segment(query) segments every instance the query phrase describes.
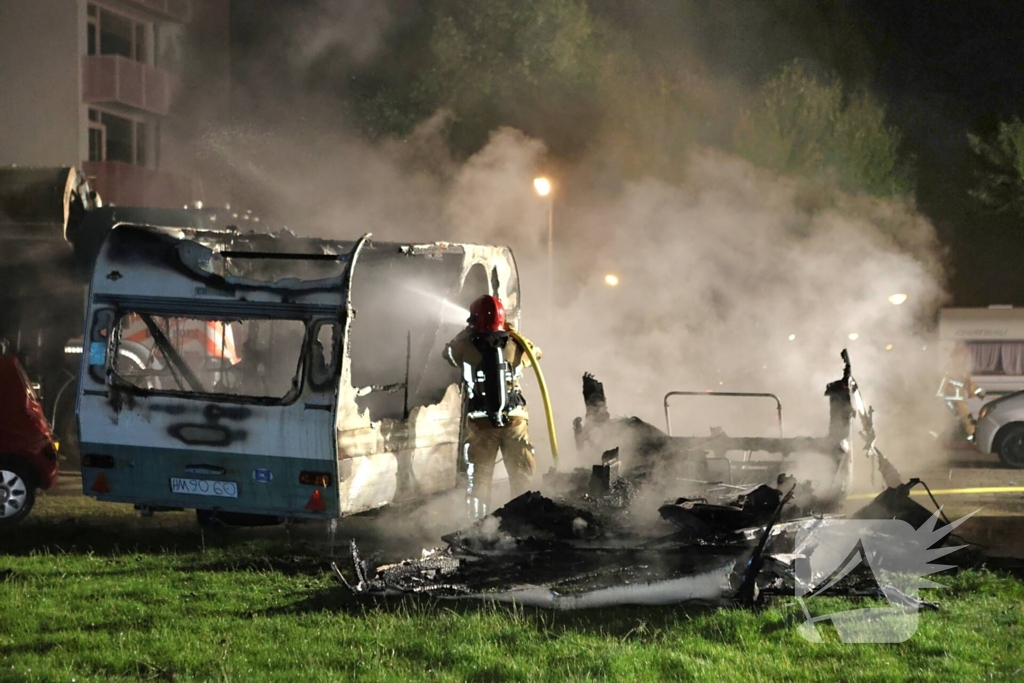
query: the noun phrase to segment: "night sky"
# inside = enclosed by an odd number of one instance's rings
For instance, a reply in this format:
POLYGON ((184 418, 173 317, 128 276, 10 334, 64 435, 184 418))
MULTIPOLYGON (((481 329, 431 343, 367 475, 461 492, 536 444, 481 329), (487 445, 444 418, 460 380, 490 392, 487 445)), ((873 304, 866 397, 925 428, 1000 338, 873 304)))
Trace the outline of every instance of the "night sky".
POLYGON ((907 151, 917 159, 917 197, 920 209, 934 222, 944 243, 950 248, 951 290, 957 304, 982 305, 1001 303, 1024 304, 1024 279, 1020 265, 1024 256, 1024 219, 1018 216, 994 215, 981 209, 966 193, 978 168, 965 140, 967 130, 991 136, 1000 120, 1024 116, 1024 3, 989 0, 955 1, 943 0, 931 2, 881 2, 849 3, 860 8, 860 24, 874 55, 876 90, 889 103, 891 120, 903 133, 907 151))
MULTIPOLYGON (((903 154, 913 161, 916 172, 916 195, 919 209, 933 222, 946 248, 951 291, 956 305, 1024 304, 1024 276, 1018 264, 1024 260, 1024 219, 1018 216, 995 214, 978 205, 967 193, 974 184, 978 165, 967 144, 967 132, 991 136, 1000 121, 1024 116, 1024 3, 1001 0, 773 0, 755 6, 726 1, 696 0, 686 3, 663 0, 639 0, 630 3, 590 0, 593 13, 642 36, 653 49, 673 49, 681 44, 704 59, 708 69, 754 87, 779 65, 796 58, 811 61, 840 76, 847 86, 869 89, 887 104, 890 122, 903 133, 903 154), (696 36, 691 29, 694 7, 712 18, 696 36)), ((289 3, 249 0, 232 4, 233 72, 237 82, 249 86, 271 71, 273 80, 290 82, 294 88, 333 93, 343 105, 354 72, 367 68, 342 51, 299 74, 282 52, 295 47, 283 34, 294 29, 297 11, 314 20, 323 4, 312 0, 295 0, 289 3)), ((372 58, 383 65, 415 62, 424 4, 410 0, 387 2, 389 17, 385 43, 372 58)), ((250 97, 244 105, 247 113, 258 112, 250 97)))

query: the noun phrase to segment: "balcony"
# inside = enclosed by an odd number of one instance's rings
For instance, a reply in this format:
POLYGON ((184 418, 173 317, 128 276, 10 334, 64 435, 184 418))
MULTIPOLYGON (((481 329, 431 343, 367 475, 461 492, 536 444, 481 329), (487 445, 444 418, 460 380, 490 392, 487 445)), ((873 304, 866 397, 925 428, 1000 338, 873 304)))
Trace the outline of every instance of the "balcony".
POLYGON ((194 201, 203 199, 201 183, 185 176, 154 170, 128 163, 116 161, 87 162, 83 163, 83 169, 93 189, 97 191, 105 203, 126 206, 142 206, 162 208, 180 208, 194 201))
POLYGON ((168 113, 172 96, 177 84, 177 77, 161 69, 117 55, 82 56, 83 101, 87 103, 117 103, 162 116, 168 113))
POLYGON ((159 18, 183 23, 187 23, 191 20, 192 14, 191 0, 128 0, 129 3, 150 12, 159 18))

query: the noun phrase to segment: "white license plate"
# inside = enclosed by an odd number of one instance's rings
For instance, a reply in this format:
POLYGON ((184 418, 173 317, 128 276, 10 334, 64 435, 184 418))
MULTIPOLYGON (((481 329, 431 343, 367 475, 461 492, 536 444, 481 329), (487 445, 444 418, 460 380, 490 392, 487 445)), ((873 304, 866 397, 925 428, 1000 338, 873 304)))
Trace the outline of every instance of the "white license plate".
POLYGON ((179 478, 170 478, 170 484, 172 492, 186 494, 232 498, 238 498, 238 486, 235 482, 179 478))

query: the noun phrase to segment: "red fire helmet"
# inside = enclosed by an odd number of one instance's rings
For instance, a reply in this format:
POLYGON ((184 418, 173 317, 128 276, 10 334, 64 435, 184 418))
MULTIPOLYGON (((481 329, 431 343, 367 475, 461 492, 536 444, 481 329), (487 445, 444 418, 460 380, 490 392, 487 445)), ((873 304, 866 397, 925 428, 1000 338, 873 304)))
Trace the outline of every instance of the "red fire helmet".
POLYGON ((505 310, 499 299, 489 295, 484 295, 474 301, 471 306, 468 322, 476 332, 492 332, 505 330, 505 310))

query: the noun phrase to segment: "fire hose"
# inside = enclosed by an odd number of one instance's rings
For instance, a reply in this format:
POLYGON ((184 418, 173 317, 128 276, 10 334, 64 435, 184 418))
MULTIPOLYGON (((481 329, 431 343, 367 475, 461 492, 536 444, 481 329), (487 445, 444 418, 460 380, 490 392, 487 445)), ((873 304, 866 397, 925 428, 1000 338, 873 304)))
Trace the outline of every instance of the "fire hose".
POLYGON ((552 407, 548 390, 542 370, 530 343, 513 329, 508 328, 509 335, 524 351, 534 369, 540 390, 545 413, 553 460, 557 469, 559 454, 552 407))

